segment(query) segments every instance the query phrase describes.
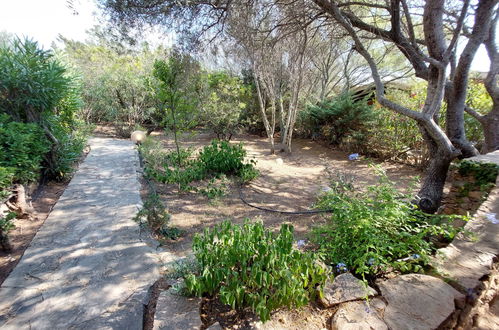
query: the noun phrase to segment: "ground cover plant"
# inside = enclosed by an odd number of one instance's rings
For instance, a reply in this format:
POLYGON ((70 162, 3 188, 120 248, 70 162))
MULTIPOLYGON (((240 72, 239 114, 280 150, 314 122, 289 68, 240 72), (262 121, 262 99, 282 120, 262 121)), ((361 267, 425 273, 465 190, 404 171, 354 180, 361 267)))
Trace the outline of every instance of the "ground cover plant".
POLYGON ((316 206, 321 209, 331 210, 331 215, 328 220, 327 224, 314 228, 311 235, 311 239, 317 246, 318 250, 330 264, 343 266, 364 279, 394 271, 405 273, 412 272, 423 272, 436 248, 435 239, 439 239, 450 242, 459 230, 452 226, 452 217, 444 216, 428 215, 417 209, 411 201, 411 196, 399 192, 383 172, 378 171, 380 178, 379 184, 366 187, 365 191, 354 191, 350 185, 333 185, 331 190, 323 194, 319 199, 316 206))
POLYGON ((321 289, 328 275, 327 270, 317 263, 314 255, 308 252, 302 252, 293 248, 293 226, 283 224, 276 235, 264 227, 262 223, 251 223, 247 221, 242 225, 234 225, 228 220, 211 229, 207 229, 201 234, 196 235, 193 242, 193 248, 196 259, 199 265, 199 272, 195 274, 188 274, 185 278, 185 284, 187 293, 198 295, 218 296, 222 303, 230 305, 233 309, 240 310, 249 308, 258 315, 262 321, 269 320, 271 311, 281 307, 299 307, 305 305, 316 296, 317 288, 321 289))
POLYGON ((183 149, 179 148, 172 152, 163 153, 158 161, 158 153, 152 152, 148 149, 154 146, 154 142, 148 142, 140 148, 145 156, 146 167, 145 172, 147 176, 161 183, 178 184, 179 191, 198 191, 198 190, 209 197, 221 197, 224 193, 226 182, 226 176, 233 176, 238 178, 243 182, 247 182, 258 176, 258 172, 255 167, 255 160, 245 161, 246 154, 247 154, 242 144, 231 144, 226 141, 213 140, 210 144, 201 150, 196 157, 192 157, 193 151, 188 149, 183 149), (208 183, 207 187, 199 189, 192 185, 193 182, 205 179, 211 179, 208 183))

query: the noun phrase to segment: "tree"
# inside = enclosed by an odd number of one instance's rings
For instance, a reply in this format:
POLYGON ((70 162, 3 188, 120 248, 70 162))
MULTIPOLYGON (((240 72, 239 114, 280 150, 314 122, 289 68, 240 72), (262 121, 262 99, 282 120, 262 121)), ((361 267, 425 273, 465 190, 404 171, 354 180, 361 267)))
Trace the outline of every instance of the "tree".
POLYGON ((198 75, 200 65, 188 55, 175 50, 169 55, 168 60, 156 60, 154 64, 154 75, 160 82, 156 94, 161 103, 160 108, 166 113, 162 124, 173 132, 177 155, 178 166, 181 167, 180 160, 179 133, 194 126, 199 98, 200 89, 198 75))
POLYGON ((498 85, 499 65, 499 54, 496 43, 497 28, 499 17, 499 13, 496 13, 493 20, 489 27, 489 32, 484 42, 490 61, 489 71, 485 79, 485 87, 492 100, 492 109, 480 109, 481 111, 474 109, 466 104, 465 110, 476 119, 477 119, 483 128, 484 136, 484 144, 482 150, 483 153, 491 152, 499 149, 499 89, 498 85), (479 114, 488 111, 486 114, 479 114))
POLYGON ((207 85, 203 103, 204 103, 201 116, 202 121, 216 134, 218 139, 230 140, 235 131, 239 126, 242 112, 247 106, 243 101, 247 91, 240 78, 231 75, 225 72, 216 72, 207 75, 207 85))
MULTIPOLYGON (((469 0, 461 2, 436 0, 409 3, 405 0, 351 1, 311 0, 275 0, 243 2, 250 5, 258 4, 257 9, 270 8, 266 11, 259 11, 267 28, 267 37, 274 38, 280 29, 288 34, 299 34, 303 26, 313 25, 339 27, 347 34, 354 50, 363 57, 369 66, 376 89, 376 97, 382 105, 417 122, 419 128, 432 157, 419 193, 419 205, 425 212, 435 212, 439 207, 450 162, 457 157, 469 157, 479 153, 466 138, 464 127, 464 112, 470 65, 479 47, 488 37, 498 0, 477 0, 476 4, 471 5, 469 0), (397 50, 412 67, 415 75, 427 82, 427 96, 422 110, 407 108, 384 97, 384 83, 379 65, 369 47, 374 41, 397 50), (445 128, 438 125, 442 104, 446 101, 445 128), (464 49, 460 54, 457 49, 458 42, 462 36, 467 38, 464 49)), ((153 4, 143 1, 135 1, 131 4, 122 0, 103 1, 112 18, 122 23, 133 20, 157 22, 166 15, 175 14, 179 17, 201 17, 196 23, 184 25, 184 29, 200 31, 212 30, 211 36, 223 34, 231 18, 241 16, 243 5, 229 0, 216 1, 198 0, 183 4, 172 1, 158 1, 153 4)), ((247 19, 243 24, 256 22, 247 19)))
POLYGON ((450 162, 458 156, 468 157, 477 153, 473 146, 466 140, 464 129, 464 103, 466 96, 467 83, 471 62, 479 46, 486 38, 497 3, 497 0, 480 0, 475 11, 473 30, 458 61, 457 44, 469 11, 469 1, 464 1, 460 8, 447 8, 444 0, 426 1, 422 10, 424 19, 422 23, 424 40, 418 39, 409 6, 405 0, 391 0, 388 5, 384 1, 370 2, 341 2, 321 0, 313 0, 319 9, 344 28, 353 40, 356 51, 362 55, 369 65, 376 88, 376 97, 382 105, 416 121, 432 155, 423 184, 419 192, 419 205, 425 212, 435 212, 439 206, 450 162), (365 34, 394 44, 412 65, 417 76, 427 81, 427 96, 422 112, 407 108, 389 100, 384 95, 384 85, 380 77, 377 65, 366 47, 363 38, 365 34), (447 102, 446 121, 446 132, 436 123, 444 97, 447 102), (382 15, 388 15, 390 24, 389 30, 369 23, 377 18, 382 19, 382 15), (447 12, 454 12, 451 33, 446 33, 444 21, 448 18, 447 12), (368 9, 371 15, 363 19, 355 14, 355 8, 368 9), (449 65, 451 70, 448 78, 446 70, 449 65))
POLYGON ((81 74, 83 87, 84 110, 82 114, 87 122, 111 122, 116 127, 118 134, 127 137, 138 125, 142 126, 147 125, 156 126, 161 119, 154 96, 154 80, 151 75, 155 58, 165 54, 165 50, 161 48, 152 50, 146 45, 137 49, 129 49, 112 41, 95 36, 96 30, 91 36, 94 41, 89 41, 84 43, 61 38, 64 42, 64 53, 68 55, 68 60, 81 74))

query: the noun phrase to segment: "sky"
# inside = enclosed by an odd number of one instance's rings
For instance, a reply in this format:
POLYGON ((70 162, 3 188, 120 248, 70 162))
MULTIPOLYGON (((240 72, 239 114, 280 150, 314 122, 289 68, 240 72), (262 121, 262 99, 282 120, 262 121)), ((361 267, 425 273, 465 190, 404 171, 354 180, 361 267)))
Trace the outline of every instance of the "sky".
MULTIPOLYGON (((83 41, 87 38, 86 31, 99 23, 94 14, 99 12, 94 0, 74 0, 74 6, 78 13, 76 16, 73 10, 67 6, 67 0, 0 0, 0 31, 6 31, 21 37, 29 37, 37 41, 46 48, 49 48, 61 33, 66 38, 83 41)), ((489 61, 483 46, 473 61, 472 70, 484 72, 488 72, 489 61)), ((151 38, 158 40, 158 36, 151 38)))

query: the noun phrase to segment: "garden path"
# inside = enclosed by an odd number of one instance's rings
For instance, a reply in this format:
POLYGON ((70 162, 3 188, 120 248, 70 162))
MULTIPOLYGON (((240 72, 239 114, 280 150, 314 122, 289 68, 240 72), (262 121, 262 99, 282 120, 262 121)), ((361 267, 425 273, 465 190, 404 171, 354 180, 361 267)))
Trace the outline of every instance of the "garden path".
POLYGON ((0 288, 0 329, 90 329, 103 328, 136 329, 142 328, 144 306, 147 302, 149 288, 159 277, 159 264, 155 250, 147 245, 141 238, 138 226, 132 219, 141 203, 139 191, 140 187, 137 177, 138 163, 137 153, 130 141, 100 138, 92 138, 90 142, 91 150, 51 213, 32 241, 19 263, 0 288))

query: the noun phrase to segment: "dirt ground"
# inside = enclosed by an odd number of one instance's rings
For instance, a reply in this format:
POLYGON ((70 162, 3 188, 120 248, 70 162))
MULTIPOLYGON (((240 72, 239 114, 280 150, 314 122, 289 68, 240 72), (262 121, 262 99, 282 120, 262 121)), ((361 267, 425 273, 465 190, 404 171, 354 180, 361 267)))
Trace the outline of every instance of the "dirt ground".
MULTIPOLYGON (((281 152, 271 156, 266 138, 248 135, 238 135, 231 142, 243 142, 249 158, 257 160, 257 167, 261 174, 258 178, 242 189, 242 195, 250 204, 281 211, 302 211, 311 209, 318 195, 328 184, 328 172, 338 171, 354 179, 354 185, 359 188, 376 183, 377 179, 370 164, 377 161, 364 159, 356 161, 347 160, 349 153, 332 149, 310 140, 298 139, 293 140, 293 151, 291 155, 281 152)), ((291 215, 268 212, 256 209, 244 204, 240 198, 240 190, 237 184, 232 184, 228 195, 213 202, 201 194, 191 193, 179 194, 176 185, 158 185, 158 191, 162 196, 171 215, 171 224, 185 231, 185 235, 179 239, 165 242, 166 248, 180 255, 186 255, 190 250, 192 236, 206 227, 212 226, 228 218, 236 223, 242 223, 246 217, 253 220, 261 219, 268 228, 276 229, 283 223, 289 223, 294 226, 296 239, 305 239, 311 227, 324 221, 324 215, 317 214, 307 215, 291 215)), ((407 188, 414 177, 422 174, 415 168, 399 164, 381 163, 387 175, 403 189, 407 188)), ((193 136, 184 136, 181 146, 199 148, 209 143, 214 136, 207 133, 199 133, 193 136)), ((174 148, 173 139, 156 132, 152 134, 155 138, 160 139, 167 149, 174 148)))
POLYGON ((34 194, 32 204, 35 212, 30 219, 14 219, 15 228, 9 232, 9 239, 13 248, 9 253, 0 250, 0 286, 12 270, 17 264, 21 257, 40 227, 41 227, 59 198, 62 194, 69 181, 67 182, 50 182, 40 187, 34 194))
MULTIPOLYGON (((30 218, 13 220, 15 227, 8 235, 12 248, 11 252, 7 252, 0 250, 0 286, 17 264, 39 229, 43 224, 67 186, 71 179, 69 179, 62 181, 51 181, 41 184, 32 192, 30 197, 34 211, 30 218)), ((75 172, 90 150, 87 146, 80 158, 73 166, 75 172)))
MULTIPOLYGON (((355 187, 360 188, 377 183, 377 178, 370 164, 379 164, 400 189, 407 190, 414 177, 423 175, 418 169, 405 165, 390 163, 380 163, 375 160, 363 158, 357 161, 348 160, 349 153, 332 149, 311 140, 295 139, 292 155, 281 152, 271 156, 266 138, 249 135, 238 135, 231 141, 234 143, 243 142, 249 158, 255 159, 261 175, 255 180, 241 190, 237 184, 231 184, 228 195, 217 200, 210 200, 201 194, 193 193, 179 193, 176 185, 157 184, 156 188, 172 216, 170 224, 184 231, 184 235, 176 240, 167 240, 162 242, 165 249, 181 256, 190 255, 192 239, 195 233, 201 233, 205 227, 209 227, 227 219, 240 224, 246 219, 261 220, 268 228, 277 229, 283 223, 290 223, 295 227, 295 239, 305 239, 313 226, 324 222, 327 215, 318 214, 292 215, 263 211, 249 206, 242 202, 241 195, 251 204, 261 207, 282 211, 303 211, 311 209, 318 196, 327 185, 331 177, 330 173, 340 173, 352 179, 355 187)), ((328 328, 329 319, 334 312, 312 304, 299 309, 291 310, 282 309, 273 313, 273 327, 290 329, 321 329, 328 328)), ((201 309, 201 317, 206 328, 217 321, 226 329, 251 329, 250 322, 255 320, 254 314, 240 315, 214 300, 204 300, 201 309)), ((206 145, 215 137, 211 134, 203 133, 182 137, 181 146, 199 149, 206 145)), ((153 132, 153 136, 161 141, 166 149, 174 149, 174 143, 172 139, 159 132, 153 132)))

